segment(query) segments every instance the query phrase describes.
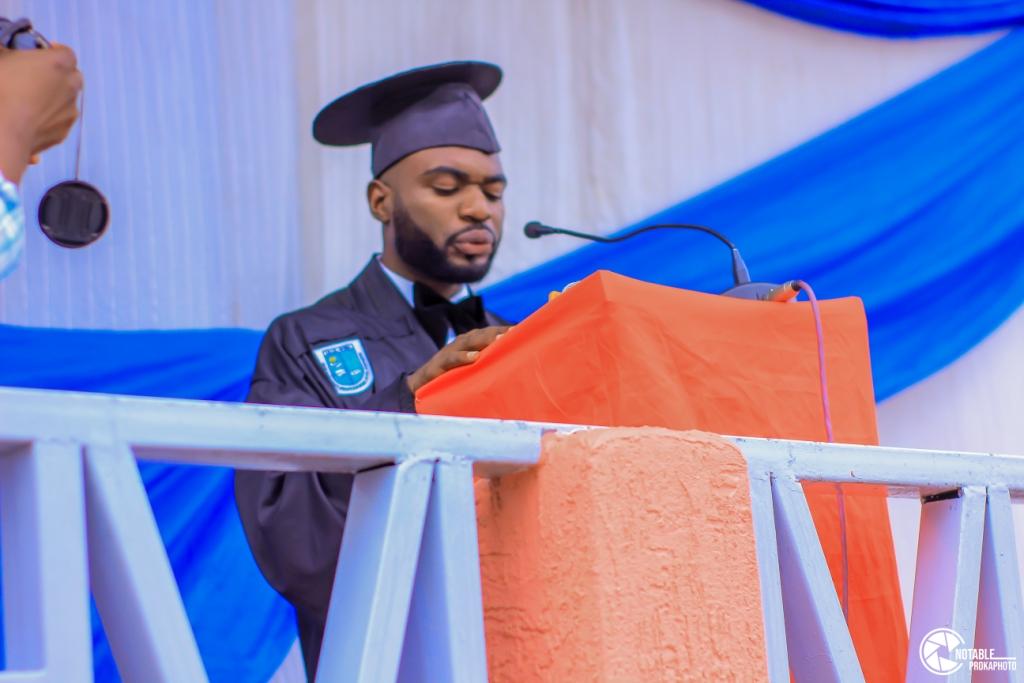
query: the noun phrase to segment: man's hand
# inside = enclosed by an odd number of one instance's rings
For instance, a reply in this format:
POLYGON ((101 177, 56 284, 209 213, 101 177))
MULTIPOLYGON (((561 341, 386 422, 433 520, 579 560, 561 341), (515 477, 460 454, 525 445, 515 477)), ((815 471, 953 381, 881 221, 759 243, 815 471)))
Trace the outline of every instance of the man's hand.
POLYGON ((491 326, 470 331, 458 336, 450 343, 442 348, 425 364, 415 372, 407 377, 407 383, 413 394, 422 386, 451 369, 473 363, 481 351, 510 329, 510 326, 491 326))
POLYGON ((0 169, 8 180, 18 183, 25 167, 33 156, 64 140, 78 116, 77 97, 82 88, 83 80, 74 52, 66 46, 55 45, 51 48, 34 50, 14 50, 0 49, 0 86, 2 93, 0 100, 0 169))

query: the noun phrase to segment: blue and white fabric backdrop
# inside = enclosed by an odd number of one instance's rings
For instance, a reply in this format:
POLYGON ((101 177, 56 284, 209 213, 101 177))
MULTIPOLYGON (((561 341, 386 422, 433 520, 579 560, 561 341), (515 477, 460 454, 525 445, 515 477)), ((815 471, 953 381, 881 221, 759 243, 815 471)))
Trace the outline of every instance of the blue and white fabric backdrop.
MULTIPOLYGON (((824 297, 863 296, 869 317, 877 399, 883 399, 938 370, 968 350, 1003 322, 1024 302, 1024 173, 1024 69, 1024 31, 1018 31, 948 70, 830 132, 701 195, 660 212, 641 222, 682 222, 729 227, 729 234, 752 266, 756 281, 807 280, 824 297)), ((730 283, 726 251, 700 245, 703 236, 669 231, 648 233, 611 249, 603 245, 589 246, 509 278, 485 291, 490 306, 509 318, 520 319, 546 300, 547 294, 600 268, 667 285, 722 292, 730 283)))
POLYGON ((912 37, 934 35, 946 35, 984 31, 1014 25, 1024 25, 1024 3, 1020 0, 873 0, 869 2, 862 0, 746 0, 751 3, 782 14, 820 25, 859 33, 892 37, 912 37))

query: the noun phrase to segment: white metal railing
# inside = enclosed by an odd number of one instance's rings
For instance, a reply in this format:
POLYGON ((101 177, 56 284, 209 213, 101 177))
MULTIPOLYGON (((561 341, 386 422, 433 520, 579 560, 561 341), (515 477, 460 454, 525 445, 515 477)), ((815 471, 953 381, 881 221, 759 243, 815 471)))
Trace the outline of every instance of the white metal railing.
MULTIPOLYGON (((472 475, 493 476, 536 464, 544 431, 578 429, 574 426, 119 397, 61 392, 0 389, 0 510, 7 665, 0 682, 92 680, 88 603, 90 585, 122 677, 127 681, 204 681, 206 677, 136 465, 136 459, 261 469, 357 472, 336 580, 347 588, 333 593, 317 679, 328 681, 446 680, 485 681, 486 668, 472 475)), ((798 681, 859 681, 863 678, 799 481, 885 483, 892 495, 925 496, 912 620, 908 680, 936 681, 919 660, 917 643, 934 627, 953 629, 969 644, 1022 658, 1024 631, 1010 507, 1011 496, 1024 494, 1024 458, 733 438, 749 463, 754 525, 760 571, 770 680, 785 683, 791 670, 798 681)), ((964 666, 947 680, 970 681, 969 667, 964 666)), ((997 680, 1020 680, 1018 671, 997 680)))
MULTIPOLYGON (((786 642, 793 644, 787 659, 796 681, 864 681, 863 676, 799 481, 884 484, 892 496, 917 496, 922 502, 906 680, 931 683, 943 679, 959 683, 982 680, 1021 681, 1024 664, 1024 622, 1010 497, 1024 495, 1024 457, 734 438, 747 460, 751 477, 751 490, 772 682, 787 680, 786 642), (957 649, 966 654, 966 648, 986 649, 1010 670, 974 673, 970 661, 955 659, 957 649), (951 645, 962 639, 962 648, 928 649, 939 641, 928 637, 939 629, 950 633, 951 645)), ((982 668, 987 660, 976 660, 982 668)))

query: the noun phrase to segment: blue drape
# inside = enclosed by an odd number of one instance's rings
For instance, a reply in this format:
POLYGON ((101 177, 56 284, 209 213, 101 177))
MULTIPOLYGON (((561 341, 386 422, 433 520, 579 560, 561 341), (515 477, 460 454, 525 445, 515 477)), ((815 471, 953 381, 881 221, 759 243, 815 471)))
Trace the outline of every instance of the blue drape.
MULTIPOLYGON (((870 319, 876 394, 881 399, 927 376, 967 351, 1024 303, 1024 32, 1018 32, 918 87, 828 133, 721 186, 643 221, 703 222, 727 232, 741 247, 756 279, 776 281, 799 277, 810 281, 824 298, 855 294, 864 298, 870 319)), ((295 637, 292 610, 262 581, 244 539, 231 494, 230 473, 222 469, 142 464, 142 472, 211 680, 262 683, 279 664, 295 637)), ((0 385, 239 401, 245 392, 261 333, 241 330, 126 332, 43 330, 0 326, 0 385)), ((522 318, 544 302, 548 293, 601 267, 656 282, 715 292, 729 286, 727 251, 695 234, 654 233, 620 245, 586 247, 487 289, 489 306, 510 318, 522 318)), ((117 680, 109 652, 97 625, 96 664, 98 681, 117 680)))
MULTIPOLYGON (((880 400, 932 374, 978 343, 1024 302, 1024 31, 1015 32, 950 69, 851 121, 704 194, 642 221, 708 224, 728 234, 745 256, 755 281, 807 280, 821 297, 862 296, 868 312, 876 396, 880 400)), ((588 246, 503 281, 484 291, 490 306, 510 319, 522 318, 545 301, 548 293, 601 268, 653 282, 706 291, 723 291, 730 283, 728 251, 700 233, 652 232, 620 244, 588 246)))
MULTIPOLYGON (((265 682, 279 666, 296 635, 293 611, 263 580, 247 546, 233 498, 231 470, 220 468, 140 463, 140 470, 211 682, 265 682)), ((0 326, 0 385, 165 397, 237 401, 245 398, 261 333, 247 330, 193 330, 149 332, 76 331, 0 326)), ((94 609, 94 665, 97 681, 117 681, 118 674, 94 609)))
POLYGON ((1024 0, 745 0, 748 2, 791 17, 819 25, 863 34, 896 37, 911 37, 973 33, 1024 24, 1024 0))

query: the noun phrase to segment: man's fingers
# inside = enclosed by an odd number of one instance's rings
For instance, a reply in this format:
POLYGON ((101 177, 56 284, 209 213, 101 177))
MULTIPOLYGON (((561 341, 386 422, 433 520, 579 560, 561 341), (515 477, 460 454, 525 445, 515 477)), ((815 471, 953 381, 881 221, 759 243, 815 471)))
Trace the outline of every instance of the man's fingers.
POLYGON ((496 338, 509 330, 511 326, 494 326, 490 327, 477 329, 460 336, 459 341, 459 347, 463 349, 472 350, 481 350, 492 343, 496 338))
POLYGON ((454 341, 440 350, 429 362, 410 377, 407 381, 411 390, 415 393, 420 387, 452 369, 471 364, 477 360, 481 351, 510 329, 510 326, 494 326, 473 330, 458 336, 454 341))
POLYGON ((443 371, 445 371, 474 362, 479 355, 479 351, 471 350, 465 351, 452 350, 444 356, 442 362, 443 371))
POLYGON ((424 384, 452 369, 470 364, 476 361, 481 351, 503 334, 509 330, 511 326, 493 326, 473 330, 458 336, 453 342, 445 347, 434 356, 428 364, 419 370, 417 375, 410 379, 410 386, 414 392, 424 384))

